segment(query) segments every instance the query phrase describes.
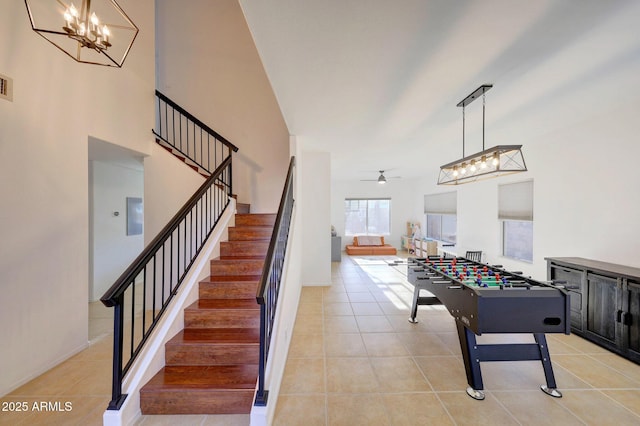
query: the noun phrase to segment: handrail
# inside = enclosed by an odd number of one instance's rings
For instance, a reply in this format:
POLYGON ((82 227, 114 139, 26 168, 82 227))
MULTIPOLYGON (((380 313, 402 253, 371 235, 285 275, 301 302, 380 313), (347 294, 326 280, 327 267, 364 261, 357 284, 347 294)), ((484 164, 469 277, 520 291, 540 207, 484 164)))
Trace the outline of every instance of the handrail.
POLYGON ((156 127, 153 131, 159 144, 169 149, 175 154, 184 158, 187 163, 197 167, 199 172, 208 176, 220 163, 220 161, 238 150, 236 146, 162 93, 156 90, 156 127))
POLYGON ((106 307, 114 307, 114 333, 112 399, 108 405, 108 410, 119 410, 127 395, 122 393, 122 381, 170 302, 175 295, 183 280, 230 202, 232 191, 232 158, 230 153, 184 205, 100 299, 106 307), (124 336, 128 332, 128 358, 125 363, 124 336), (125 330, 125 321, 130 326, 125 330))
POLYGON ((286 179, 275 222, 273 231, 268 248, 260 281, 256 295, 256 299, 260 307, 260 351, 259 366, 258 389, 256 393, 255 406, 266 406, 268 392, 265 388, 265 371, 268 358, 271 336, 284 264, 293 208, 295 201, 293 191, 295 157, 291 157, 286 179))
MULTIPOLYGON (((113 307, 119 297, 123 295, 127 284, 139 274, 142 268, 141 266, 150 260, 154 253, 161 247, 163 243, 180 222, 199 200, 213 183, 216 179, 231 162, 232 158, 228 157, 213 173, 187 201, 182 207, 132 263, 129 267, 104 294, 100 299, 106 307, 113 307)), ((227 195, 231 197, 231 192, 227 195)))
POLYGON ((230 148, 236 153, 239 149, 232 143, 187 111, 158 90, 156 90, 156 96, 158 97, 174 108, 176 110, 212 135, 218 140, 230 148))

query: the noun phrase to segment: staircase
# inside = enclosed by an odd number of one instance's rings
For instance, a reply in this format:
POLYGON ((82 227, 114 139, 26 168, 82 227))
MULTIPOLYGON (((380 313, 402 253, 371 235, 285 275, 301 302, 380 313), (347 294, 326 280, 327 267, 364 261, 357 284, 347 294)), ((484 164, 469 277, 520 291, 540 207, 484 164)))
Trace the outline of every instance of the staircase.
POLYGON ((229 241, 221 243, 220 256, 211 261, 211 277, 199 283, 199 300, 184 309, 184 329, 165 344, 165 366, 140 391, 140 405, 143 414, 245 414, 250 412, 258 375, 260 310, 255 297, 276 215, 272 214, 236 214, 234 227, 228 229, 229 241))

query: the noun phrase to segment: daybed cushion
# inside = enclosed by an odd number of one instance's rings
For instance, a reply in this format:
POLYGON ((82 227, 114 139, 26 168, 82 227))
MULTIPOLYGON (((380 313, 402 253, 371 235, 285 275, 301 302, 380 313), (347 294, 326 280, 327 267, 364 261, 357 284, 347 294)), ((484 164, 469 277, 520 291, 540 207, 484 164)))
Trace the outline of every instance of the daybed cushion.
POLYGON ((384 244, 384 236, 354 236, 353 243, 354 244, 346 246, 346 253, 350 255, 397 255, 397 250, 389 244, 384 244))
POLYGON ((354 236, 353 241, 353 246, 381 246, 385 245, 383 236, 354 236))

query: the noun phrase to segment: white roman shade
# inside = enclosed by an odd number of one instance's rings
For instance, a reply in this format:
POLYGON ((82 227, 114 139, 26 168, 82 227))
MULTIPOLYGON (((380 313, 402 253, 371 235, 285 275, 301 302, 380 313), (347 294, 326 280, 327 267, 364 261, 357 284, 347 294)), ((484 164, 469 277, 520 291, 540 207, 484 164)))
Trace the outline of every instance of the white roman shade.
POLYGON ((431 214, 457 214, 457 194, 456 190, 451 192, 424 195, 424 212, 431 214))
POLYGON ((498 202, 499 205, 498 214, 499 219, 506 220, 533 221, 533 179, 521 182, 513 183, 509 184, 499 185, 498 202))

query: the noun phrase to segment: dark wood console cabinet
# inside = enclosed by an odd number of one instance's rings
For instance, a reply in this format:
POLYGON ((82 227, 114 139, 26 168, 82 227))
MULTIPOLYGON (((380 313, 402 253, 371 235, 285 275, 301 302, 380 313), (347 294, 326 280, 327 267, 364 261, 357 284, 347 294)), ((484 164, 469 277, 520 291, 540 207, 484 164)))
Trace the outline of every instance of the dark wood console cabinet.
POLYGON ((577 257, 544 258, 547 262, 547 279, 565 281, 570 294, 571 316, 571 328, 572 332, 640 364, 640 268, 636 268, 577 257))

